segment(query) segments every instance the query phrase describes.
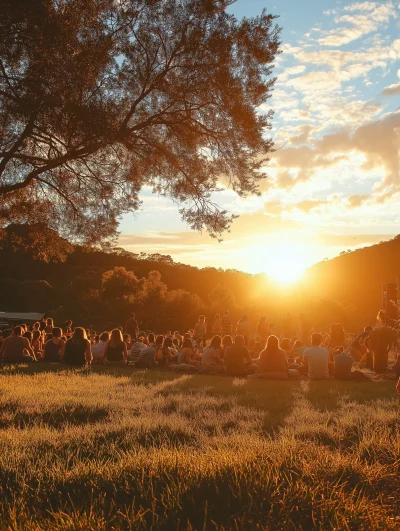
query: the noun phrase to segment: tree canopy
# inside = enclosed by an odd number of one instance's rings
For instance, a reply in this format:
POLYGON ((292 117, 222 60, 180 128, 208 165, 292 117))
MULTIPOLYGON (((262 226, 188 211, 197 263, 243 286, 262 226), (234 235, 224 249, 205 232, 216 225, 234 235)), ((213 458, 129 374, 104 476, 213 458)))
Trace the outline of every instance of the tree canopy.
POLYGON ((259 17, 238 20, 226 10, 233 0, 2 0, 0 10, 0 216, 0 227, 12 223, 34 223, 56 230, 71 241, 97 243, 106 241, 115 235, 120 214, 139 208, 139 189, 147 185, 157 192, 171 197, 179 204, 182 217, 195 229, 207 229, 214 237, 228 227, 231 216, 213 203, 213 192, 228 185, 241 195, 257 193, 259 180, 266 175, 260 171, 272 148, 272 141, 266 135, 272 113, 258 114, 257 109, 268 100, 274 80, 271 75, 274 58, 279 51, 279 31, 273 16, 264 11, 259 17))

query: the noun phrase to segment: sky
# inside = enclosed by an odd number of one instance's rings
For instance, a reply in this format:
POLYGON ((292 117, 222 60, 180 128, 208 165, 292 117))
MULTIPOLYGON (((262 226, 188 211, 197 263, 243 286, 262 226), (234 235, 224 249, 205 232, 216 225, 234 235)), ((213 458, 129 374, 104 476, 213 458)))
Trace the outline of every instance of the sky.
POLYGON ((400 196, 400 1, 357 2, 324 0, 273 0, 238 0, 230 9, 238 17, 259 15, 263 8, 279 17, 277 22, 282 28, 282 52, 276 60, 274 74, 277 78, 272 98, 258 110, 263 113, 272 108, 275 112, 271 134, 277 151, 273 154, 266 170, 268 178, 261 183, 262 196, 242 199, 229 190, 219 193, 215 199, 220 206, 240 216, 220 243, 203 234, 194 232, 180 220, 177 206, 168 199, 156 196, 147 189, 141 191, 142 206, 137 214, 124 216, 121 221, 119 244, 129 251, 168 254, 176 261, 200 267, 238 269, 251 273, 266 273, 277 280, 293 281, 312 264, 340 253, 390 239, 400 233, 400 213, 398 208, 400 196))

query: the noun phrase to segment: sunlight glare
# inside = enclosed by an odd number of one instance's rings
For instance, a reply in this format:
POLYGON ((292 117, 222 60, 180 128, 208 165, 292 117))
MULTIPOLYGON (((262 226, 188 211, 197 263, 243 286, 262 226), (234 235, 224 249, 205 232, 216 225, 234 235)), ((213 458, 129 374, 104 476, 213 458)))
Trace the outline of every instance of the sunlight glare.
POLYGON ((267 244, 261 249, 257 248, 257 264, 259 271, 263 271, 276 282, 284 284, 294 283, 301 278, 305 271, 313 262, 313 254, 310 245, 306 243, 295 242, 287 239, 271 242, 267 244))

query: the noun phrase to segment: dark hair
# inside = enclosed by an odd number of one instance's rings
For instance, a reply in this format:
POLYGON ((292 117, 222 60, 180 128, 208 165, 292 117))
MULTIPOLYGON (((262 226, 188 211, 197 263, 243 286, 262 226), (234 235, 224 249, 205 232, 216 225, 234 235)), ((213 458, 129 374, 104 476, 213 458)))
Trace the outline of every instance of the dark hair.
POLYGON ((164 339, 163 335, 158 335, 156 338, 156 345, 162 345, 164 340, 164 339))
POLYGON ((232 346, 233 342, 232 337, 231 335, 224 335, 222 339, 222 345, 225 346, 232 346))
POLYGON ((221 336, 217 335, 213 336, 210 343, 210 347, 215 349, 219 349, 221 346, 222 340, 221 336))
POLYGON ((108 331, 104 331, 102 334, 101 333, 99 338, 101 340, 99 341, 106 342, 108 341, 110 336, 108 331))
POLYGON ((312 346, 320 346, 320 345, 322 341, 322 335, 323 334, 314 332, 311 336, 311 340, 312 346))
POLYGON ((154 343, 155 339, 155 337, 153 333, 149 333, 147 337, 149 343, 154 343))
POLYGON ((130 313, 130 318, 133 319, 134 319, 135 315, 135 313, 133 312, 130 313))
POLYGON ((265 349, 269 352, 277 352, 279 348, 279 341, 278 337, 274 335, 270 335, 267 340, 266 346, 265 349))
POLYGON ((241 335, 236 335, 234 339, 234 344, 237 346, 243 346, 245 344, 245 340, 243 336, 241 335))
POLYGON ((62 334, 62 332, 61 328, 57 327, 54 327, 52 330, 52 337, 56 337, 61 338, 62 334))
POLYGON ((33 333, 33 340, 38 339, 41 337, 41 332, 38 330, 33 330, 32 335, 33 333))
POLYGON ((86 342, 87 340, 87 336, 86 331, 84 328, 80 327, 76 327, 74 330, 73 337, 72 335, 71 341, 74 343, 79 343, 86 342))
POLYGON ((182 344, 182 349, 185 348, 194 349, 193 344, 190 338, 185 338, 182 344))
POLYGON ((164 339, 163 346, 165 348, 171 347, 173 345, 172 338, 168 337, 164 339))
POLYGON ((125 333, 124 335, 123 333, 123 339, 126 343, 127 342, 129 338, 129 334, 125 333))
POLYGON ((32 332, 28 331, 24 333, 23 337, 27 338, 29 341, 30 342, 31 342, 33 337, 32 332))
POLYGON ((14 335, 21 336, 22 332, 22 328, 21 326, 17 326, 15 327, 14 328, 14 335))

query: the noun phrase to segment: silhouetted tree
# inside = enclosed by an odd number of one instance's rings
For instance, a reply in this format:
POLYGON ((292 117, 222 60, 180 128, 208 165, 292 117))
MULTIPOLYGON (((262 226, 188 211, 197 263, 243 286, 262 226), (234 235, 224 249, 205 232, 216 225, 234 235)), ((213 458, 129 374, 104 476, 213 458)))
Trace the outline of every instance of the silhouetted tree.
POLYGON ((104 298, 109 301, 112 301, 124 299, 128 299, 136 290, 138 286, 138 279, 132 271, 127 271, 125 267, 120 267, 116 266, 111 270, 105 272, 102 277, 102 290, 104 298))
POLYGON ((181 203, 180 215, 195 229, 207 228, 212 235, 219 235, 229 224, 231 217, 210 200, 221 179, 241 195, 256 193, 258 181, 266 175, 259 171, 272 147, 272 141, 264 136, 272 113, 258 114, 257 109, 268 100, 273 82, 271 68, 279 47, 279 32, 273 17, 264 11, 259 17, 239 21, 225 11, 233 0, 96 0, 56 2, 52 0, 2 0, 0 9, 0 224, 34 222, 57 230, 70 240, 95 244, 114 237, 119 214, 138 208, 138 192, 145 183, 181 203))

